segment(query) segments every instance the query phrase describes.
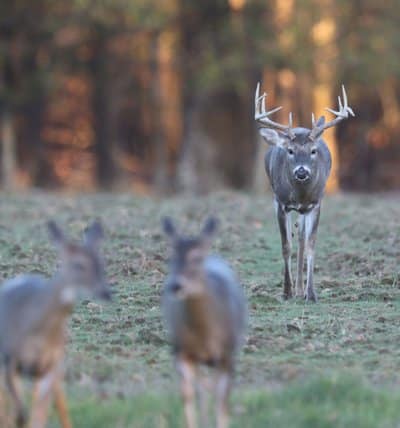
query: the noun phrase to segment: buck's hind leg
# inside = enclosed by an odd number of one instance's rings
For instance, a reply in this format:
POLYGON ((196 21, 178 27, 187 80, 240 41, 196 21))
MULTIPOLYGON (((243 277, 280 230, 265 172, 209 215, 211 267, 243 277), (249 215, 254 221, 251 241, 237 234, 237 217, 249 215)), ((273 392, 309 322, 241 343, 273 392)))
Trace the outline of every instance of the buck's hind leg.
POLYGON ((304 297, 304 284, 303 279, 304 261, 305 239, 305 215, 300 214, 298 221, 299 226, 298 231, 298 241, 297 264, 297 271, 295 288, 295 292, 297 297, 304 297))
POLYGON ((289 213, 285 212, 284 207, 275 200, 275 207, 280 231, 282 246, 282 253, 284 261, 284 286, 283 295, 284 299, 288 299, 292 297, 292 288, 291 261, 291 218, 289 213))
POLYGON ((320 207, 318 204, 313 210, 306 214, 305 219, 305 234, 306 242, 305 247, 307 262, 307 282, 305 294, 305 300, 310 301, 317 302, 317 297, 313 283, 314 260, 315 246, 318 226, 319 222, 320 211, 320 207))

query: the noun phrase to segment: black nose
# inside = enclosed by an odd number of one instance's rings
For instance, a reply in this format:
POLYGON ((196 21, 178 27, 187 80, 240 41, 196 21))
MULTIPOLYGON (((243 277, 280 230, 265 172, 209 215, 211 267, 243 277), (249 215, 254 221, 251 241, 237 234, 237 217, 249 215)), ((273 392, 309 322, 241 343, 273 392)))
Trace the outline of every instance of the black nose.
POLYGON ((302 180, 306 179, 309 175, 309 172, 303 167, 301 167, 296 170, 295 175, 297 179, 302 180))
POLYGON ((175 294, 176 293, 177 293, 182 289, 182 285, 179 282, 175 281, 170 283, 168 288, 169 288, 170 291, 175 294))

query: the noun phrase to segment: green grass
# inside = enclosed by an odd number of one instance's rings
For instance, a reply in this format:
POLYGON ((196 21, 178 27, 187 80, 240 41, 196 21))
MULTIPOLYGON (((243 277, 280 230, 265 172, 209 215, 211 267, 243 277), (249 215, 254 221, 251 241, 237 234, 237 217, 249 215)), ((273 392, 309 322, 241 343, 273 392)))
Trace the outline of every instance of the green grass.
MULTIPOLYGON (((398 406, 400 395, 374 389, 365 385, 359 378, 332 377, 302 382, 293 382, 281 390, 273 392, 249 391, 237 392, 232 401, 233 418, 232 428, 246 427, 251 428, 304 428, 314 427, 323 428, 374 428, 397 427, 400 423, 400 418, 398 406)), ((71 407, 75 428, 126 428, 142 428, 183 427, 181 406, 177 397, 143 394, 132 400, 124 399, 106 401, 88 399, 71 407)))
POLYGON ((14 196, 3 195, 0 216, 0 275, 5 278, 27 271, 51 274, 56 261, 56 253, 48 242, 44 222, 52 217, 65 226, 76 237, 92 217, 100 217, 106 226, 107 238, 103 246, 109 278, 114 285, 115 298, 111 305, 87 301, 78 304, 70 323, 70 344, 68 349, 66 384, 76 427, 180 427, 182 413, 177 391, 177 382, 160 316, 159 303, 163 280, 166 274, 167 246, 159 227, 160 217, 167 214, 177 218, 181 228, 196 233, 208 213, 216 214, 221 219, 221 229, 213 248, 231 262, 239 274, 249 301, 250 324, 246 344, 239 357, 233 401, 234 427, 400 427, 399 387, 400 378, 400 195, 338 195, 324 199, 316 253, 315 284, 320 300, 316 306, 297 299, 286 302, 281 299, 282 267, 279 236, 270 195, 258 196, 221 192, 205 198, 177 198, 161 200, 125 195, 100 194, 76 197, 41 194, 14 196))

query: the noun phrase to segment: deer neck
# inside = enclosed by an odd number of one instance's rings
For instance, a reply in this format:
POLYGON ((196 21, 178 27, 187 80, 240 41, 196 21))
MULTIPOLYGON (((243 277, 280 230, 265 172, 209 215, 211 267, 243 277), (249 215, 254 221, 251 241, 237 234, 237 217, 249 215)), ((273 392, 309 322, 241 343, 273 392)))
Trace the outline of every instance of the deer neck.
POLYGON ((211 321, 209 316, 210 312, 210 307, 213 303, 210 297, 207 293, 201 293, 194 295, 187 298, 185 304, 187 320, 189 324, 193 329, 206 332, 207 328, 211 321))
POLYGON ((67 280, 61 272, 56 272, 53 276, 49 281, 52 292, 52 302, 56 308, 64 308, 68 313, 72 311, 74 305, 77 299, 77 292, 76 287, 67 280))

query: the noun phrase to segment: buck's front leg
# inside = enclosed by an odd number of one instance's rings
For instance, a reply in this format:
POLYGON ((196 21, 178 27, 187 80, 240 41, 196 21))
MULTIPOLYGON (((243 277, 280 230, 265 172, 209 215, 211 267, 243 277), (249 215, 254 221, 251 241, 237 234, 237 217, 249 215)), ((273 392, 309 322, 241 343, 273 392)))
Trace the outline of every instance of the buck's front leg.
POLYGON ((316 302, 317 300, 317 296, 314 289, 313 282, 314 260, 314 252, 319 221, 320 211, 320 205, 316 205, 309 213, 305 214, 305 248, 307 263, 307 282, 305 296, 305 300, 316 302))
POLYGON ((295 287, 296 297, 304 297, 304 285, 303 280, 304 260, 305 238, 305 216, 300 213, 298 221, 299 228, 298 235, 298 242, 297 265, 297 269, 296 282, 295 287))
POLYGON ((276 201, 275 200, 275 205, 277 216, 280 231, 282 246, 282 253, 284 261, 284 286, 283 295, 284 299, 288 299, 292 297, 292 287, 291 264, 291 221, 290 214, 285 211, 283 206, 276 201))

